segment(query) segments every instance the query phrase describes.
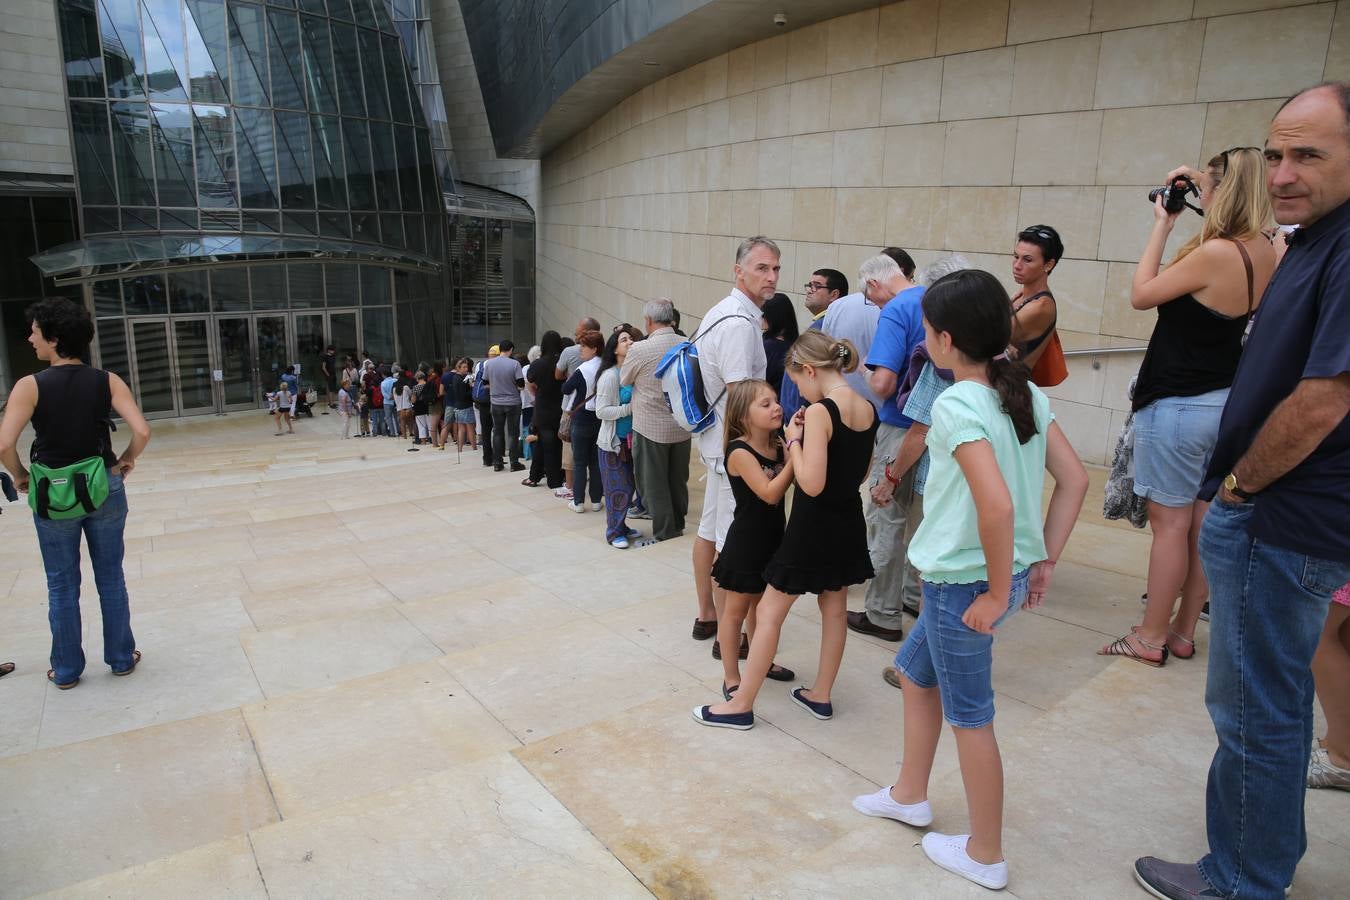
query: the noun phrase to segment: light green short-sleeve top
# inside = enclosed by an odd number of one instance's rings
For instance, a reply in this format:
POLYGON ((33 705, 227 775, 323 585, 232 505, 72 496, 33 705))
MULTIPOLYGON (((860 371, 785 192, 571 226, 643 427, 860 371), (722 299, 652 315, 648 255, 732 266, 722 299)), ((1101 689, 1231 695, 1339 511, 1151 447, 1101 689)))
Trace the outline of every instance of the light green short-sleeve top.
POLYGON ((932 407, 932 424, 925 440, 932 461, 923 498, 924 519, 909 544, 908 558, 926 582, 964 585, 989 579, 980 537, 977 512, 970 489, 954 453, 959 446, 970 441, 986 440, 991 444, 1014 506, 1014 574, 1047 557, 1043 536, 1042 495, 1045 475, 1046 431, 1053 418, 1048 399, 1036 386, 1030 385, 1037 432, 1026 444, 1019 444, 1011 418, 1003 412, 997 391, 973 381, 961 381, 944 391, 932 407))

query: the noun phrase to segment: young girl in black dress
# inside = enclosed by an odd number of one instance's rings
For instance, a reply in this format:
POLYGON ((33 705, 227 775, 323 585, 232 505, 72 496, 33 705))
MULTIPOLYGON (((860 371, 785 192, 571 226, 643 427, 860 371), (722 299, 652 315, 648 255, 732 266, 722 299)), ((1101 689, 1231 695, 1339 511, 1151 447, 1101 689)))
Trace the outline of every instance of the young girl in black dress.
POLYGON ((762 572, 768 587, 758 605, 757 622, 741 687, 725 703, 695 708, 693 715, 701 724, 745 730, 754 726, 753 705, 776 653, 782 622, 799 594, 817 593, 822 623, 822 641, 816 681, 811 688, 798 688, 791 693, 794 702, 820 720, 832 718, 830 692, 841 662, 846 638, 847 587, 873 577, 859 488, 869 469, 877 423, 874 407, 848 386, 843 374, 854 371, 861 361, 853 344, 812 329, 797 339, 789 352, 785 369, 810 405, 797 413, 786 427, 786 454, 797 484, 791 516, 778 549, 762 572))
MULTIPOLYGON (((770 384, 757 378, 734 383, 728 392, 725 422, 725 464, 736 504, 734 517, 722 549, 712 569, 712 576, 727 593, 719 623, 718 639, 722 646, 737 646, 744 621, 767 587, 762 573, 782 541, 785 524, 783 498, 792 481, 792 465, 786 462, 781 434, 782 409, 770 384)), ((728 700, 740 682, 738 653, 724 653, 721 658, 724 669, 723 696, 728 700)))

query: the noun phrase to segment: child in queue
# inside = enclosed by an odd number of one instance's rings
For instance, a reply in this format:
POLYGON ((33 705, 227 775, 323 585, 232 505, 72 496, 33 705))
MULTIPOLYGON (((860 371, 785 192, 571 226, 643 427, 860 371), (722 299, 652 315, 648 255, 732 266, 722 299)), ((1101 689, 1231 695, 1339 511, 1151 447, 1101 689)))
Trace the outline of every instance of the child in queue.
MULTIPOLYGON (((725 464, 736 503, 734 516, 722 550, 712 568, 712 576, 727 594, 718 626, 718 639, 722 646, 737 647, 743 624, 764 593, 767 585, 762 573, 782 542, 785 526, 783 499, 793 480, 793 467, 785 458, 782 435, 782 409, 770 384, 755 378, 735 383, 728 389, 725 423, 725 464)), ((729 701, 741 682, 738 653, 724 653, 721 660, 724 668, 723 697, 729 701)))
POLYGON ((817 593, 823 633, 815 685, 791 691, 792 701, 820 720, 833 717, 830 693, 841 663, 846 637, 847 587, 870 579, 874 574, 867 549, 866 530, 859 487, 868 471, 878 419, 872 404, 851 389, 843 377, 862 362, 853 344, 812 329, 798 338, 789 352, 785 369, 811 405, 798 411, 786 428, 786 455, 791 464, 797 488, 791 514, 780 545, 762 572, 768 588, 757 605, 756 624, 744 675, 736 693, 725 703, 694 708, 693 717, 702 724, 744 730, 754 727, 753 703, 771 668, 784 619, 799 594, 817 593))
POLYGON ((1009 872, 1002 848, 1003 773, 993 726, 992 648, 994 631, 1015 609, 1041 606, 1056 562, 1069 536, 1088 486, 1086 471, 1053 417, 1047 397, 1028 381, 1029 370, 1003 355, 1011 334, 1006 302, 999 280, 983 271, 965 270, 947 275, 930 286, 922 301, 927 348, 935 365, 953 370, 956 382, 936 400, 926 441, 931 460, 924 498, 924 518, 909 547, 909 559, 923 576, 923 611, 895 658, 904 690, 904 759, 895 785, 853 800, 857 811, 925 828, 933 819, 926 793, 944 716, 955 734, 971 826, 970 835, 925 834, 921 844, 926 855, 939 866, 989 889, 1005 887, 1009 872), (1044 475, 1047 469, 1056 482, 1044 523, 1041 518, 1044 475))

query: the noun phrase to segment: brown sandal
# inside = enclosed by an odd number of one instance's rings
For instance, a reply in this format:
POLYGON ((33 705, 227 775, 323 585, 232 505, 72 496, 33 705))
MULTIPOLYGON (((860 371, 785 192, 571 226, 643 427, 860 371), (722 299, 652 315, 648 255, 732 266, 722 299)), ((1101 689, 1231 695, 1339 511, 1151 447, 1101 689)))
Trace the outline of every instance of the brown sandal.
POLYGON ((15 670, 15 664, 12 662, 7 662, 3 663, 0 663, 0 678, 11 673, 15 670))
POLYGON ((54 669, 47 670, 47 679, 60 690, 68 690, 72 689, 78 685, 80 680, 78 677, 71 681, 66 683, 58 683, 55 679, 55 674, 54 669))
POLYGON ((1169 651, 1165 643, 1161 645, 1153 645, 1139 637, 1137 633, 1132 633, 1116 640, 1097 651, 1097 655, 1112 656, 1119 656, 1131 659, 1152 667, 1160 668, 1166 664, 1169 655, 1169 651), (1142 647, 1147 651, 1160 652, 1161 658, 1157 660, 1151 659, 1140 654, 1130 643, 1131 636, 1142 647))
POLYGON ((134 671, 141 660, 142 656, 141 651, 134 649, 132 663, 128 668, 118 671, 113 671, 112 675, 119 676, 124 676, 129 675, 134 671))
POLYGON ((1172 657, 1178 659, 1191 659, 1196 654, 1196 642, 1192 639, 1188 639, 1183 637, 1173 630, 1169 629, 1168 636, 1168 642, 1175 641, 1189 648, 1188 652, 1183 654, 1174 650, 1170 652, 1172 657))

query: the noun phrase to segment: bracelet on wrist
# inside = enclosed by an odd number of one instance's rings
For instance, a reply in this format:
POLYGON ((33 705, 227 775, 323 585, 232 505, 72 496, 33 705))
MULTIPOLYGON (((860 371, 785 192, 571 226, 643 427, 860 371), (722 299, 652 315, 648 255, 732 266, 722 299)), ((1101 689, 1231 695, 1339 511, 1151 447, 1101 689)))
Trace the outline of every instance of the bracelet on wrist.
POLYGON ((884 476, 888 482, 889 482, 893 485, 898 485, 900 480, 893 475, 888 465, 886 465, 883 470, 884 476))

